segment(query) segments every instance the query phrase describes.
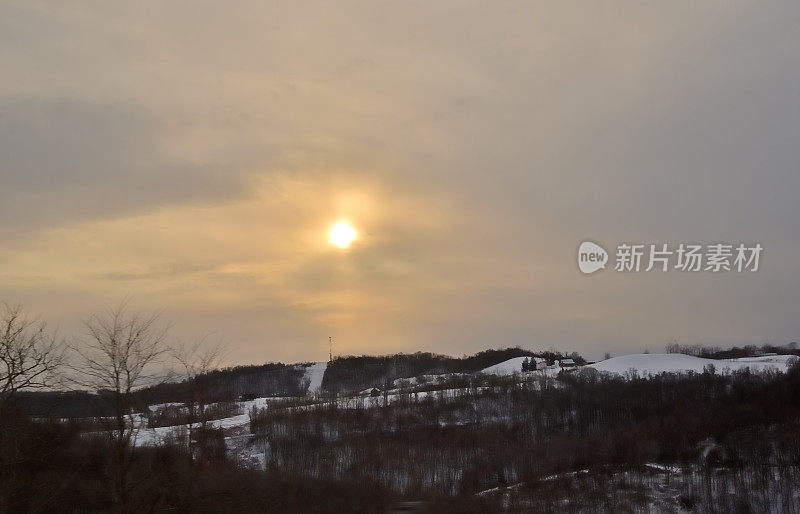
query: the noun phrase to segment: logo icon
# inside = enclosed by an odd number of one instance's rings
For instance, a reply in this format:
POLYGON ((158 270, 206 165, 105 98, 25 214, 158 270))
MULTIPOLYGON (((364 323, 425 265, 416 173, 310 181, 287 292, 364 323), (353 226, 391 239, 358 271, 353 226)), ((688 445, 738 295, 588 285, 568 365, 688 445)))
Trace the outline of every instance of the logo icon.
POLYGON ((590 274, 604 268, 608 260, 608 254, 605 249, 595 243, 589 241, 585 241, 580 244, 578 251, 578 265, 581 272, 585 274, 590 274))

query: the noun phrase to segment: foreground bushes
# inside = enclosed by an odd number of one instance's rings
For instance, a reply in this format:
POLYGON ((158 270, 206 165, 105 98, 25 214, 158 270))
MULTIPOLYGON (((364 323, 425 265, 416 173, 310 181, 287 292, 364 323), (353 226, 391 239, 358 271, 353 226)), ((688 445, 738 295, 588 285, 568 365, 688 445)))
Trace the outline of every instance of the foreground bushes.
POLYGON ((130 492, 123 506, 115 499, 113 477, 115 470, 110 448, 102 439, 82 437, 73 427, 55 422, 33 422, 25 418, 6 415, 0 433, 0 512, 144 512, 168 510, 182 512, 386 512, 392 497, 386 489, 377 485, 345 479, 335 481, 310 479, 273 471, 269 472, 241 469, 231 462, 215 460, 212 465, 199 459, 193 459, 184 451, 175 447, 165 447, 134 450, 129 473, 130 492))

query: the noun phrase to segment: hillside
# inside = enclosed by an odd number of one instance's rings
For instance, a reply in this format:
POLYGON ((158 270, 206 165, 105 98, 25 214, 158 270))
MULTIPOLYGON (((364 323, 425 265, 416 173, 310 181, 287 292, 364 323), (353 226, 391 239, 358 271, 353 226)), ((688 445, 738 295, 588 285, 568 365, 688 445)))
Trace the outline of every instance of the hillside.
POLYGON ((750 357, 734 359, 709 359, 680 354, 632 354, 609 359, 587 366, 600 371, 621 374, 625 374, 634 371, 640 375, 649 375, 663 373, 682 373, 689 372, 702 373, 709 366, 713 366, 715 372, 720 373, 738 371, 749 368, 752 372, 773 371, 785 371, 791 363, 797 361, 798 357, 791 355, 780 355, 760 357, 750 357))
MULTIPOLYGON (((279 472, 334 482, 353 479, 398 498, 429 498, 439 513, 435 498, 448 497, 482 505, 485 512, 508 512, 504 505, 518 505, 516 512, 556 512, 566 505, 570 511, 583 512, 600 494, 611 512, 633 504, 641 512, 728 511, 730 506, 771 504, 776 507, 800 505, 794 498, 775 497, 800 475, 795 465, 800 367, 791 367, 797 357, 775 355, 717 360, 678 354, 638 354, 617 357, 587 366, 561 368, 557 358, 547 367, 542 357, 512 356, 518 349, 486 352, 458 359, 430 354, 343 358, 330 362, 236 368, 207 375, 218 385, 223 377, 236 377, 234 384, 282 386, 277 376, 296 384, 296 393, 214 402, 146 402, 142 391, 135 411, 129 415, 132 448, 143 455, 164 451, 191 452, 201 468, 213 462, 249 472, 279 472), (371 370, 358 380, 379 385, 388 376, 411 373, 416 370, 445 372, 404 376, 383 387, 330 394, 324 383, 351 387, 353 373, 371 370), (746 494, 719 494, 743 480, 759 484, 746 494), (541 369, 527 373, 520 369, 527 358, 538 362, 541 369), (714 488, 706 488, 708 466, 714 466, 714 488), (780 469, 781 476, 766 472, 765 462, 780 469), (747 369, 754 373, 729 373, 747 369)), ((104 394, 41 393, 51 405, 60 398, 69 399, 70 417, 41 420, 74 437, 72 445, 104 443, 114 427, 96 412, 82 419, 75 409, 81 398, 103 402, 104 394)), ((182 394, 196 383, 173 384, 182 394)), ((164 397, 172 386, 162 386, 154 390, 164 397)))
POLYGON ((533 352, 519 348, 507 348, 498 350, 485 350, 474 355, 458 358, 425 352, 419 352, 412 354, 398 354, 386 356, 349 356, 336 358, 328 367, 323 380, 322 390, 332 392, 358 391, 373 387, 384 388, 397 380, 425 375, 437 375, 457 373, 474 373, 490 366, 515 358, 533 357, 533 352))

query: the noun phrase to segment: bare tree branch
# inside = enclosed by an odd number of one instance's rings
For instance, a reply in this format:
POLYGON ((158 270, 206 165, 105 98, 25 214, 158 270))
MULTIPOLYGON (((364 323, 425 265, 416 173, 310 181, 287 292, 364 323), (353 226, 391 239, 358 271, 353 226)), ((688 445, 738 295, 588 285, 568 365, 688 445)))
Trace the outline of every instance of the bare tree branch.
POLYGON ((220 343, 208 344, 206 338, 194 343, 183 343, 174 348, 172 352, 188 387, 188 395, 185 406, 188 414, 186 421, 188 437, 187 445, 190 449, 197 425, 202 431, 207 429, 209 418, 208 407, 210 400, 210 393, 207 381, 207 373, 220 367, 226 352, 224 345, 220 343))
POLYGON ((42 389, 52 386, 57 378, 56 371, 63 361, 63 344, 52 335, 47 332, 45 323, 27 318, 20 306, 13 306, 3 303, 0 321, 0 409, 15 392, 25 389, 42 389))
POLYGON ((124 511, 128 503, 131 486, 128 477, 131 461, 131 444, 138 427, 132 418, 132 392, 140 387, 153 384, 159 376, 157 366, 167 352, 166 341, 168 327, 159 325, 159 314, 145 316, 135 313, 128 313, 124 303, 116 309, 94 314, 86 321, 86 339, 70 345, 76 362, 69 367, 76 373, 72 380, 78 385, 100 391, 110 392, 114 414, 112 422, 108 424, 107 431, 111 443, 115 451, 117 474, 115 487, 118 501, 124 511))

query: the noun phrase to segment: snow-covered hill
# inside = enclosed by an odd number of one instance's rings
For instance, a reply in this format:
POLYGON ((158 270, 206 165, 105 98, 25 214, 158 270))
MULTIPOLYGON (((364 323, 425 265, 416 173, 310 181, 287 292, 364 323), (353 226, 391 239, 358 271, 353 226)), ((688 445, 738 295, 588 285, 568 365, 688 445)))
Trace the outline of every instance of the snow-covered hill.
POLYGON ((749 368, 752 372, 757 372, 771 370, 784 372, 797 357, 785 355, 736 359, 707 359, 681 354, 632 354, 609 359, 587 366, 601 371, 622 374, 634 370, 641 375, 658 374, 664 372, 692 372, 702 373, 707 365, 713 365, 716 372, 721 373, 726 370, 733 371, 749 368))
MULTIPOLYGON (((657 374, 664 372, 693 372, 702 373, 707 365, 713 365, 716 373, 724 373, 748 368, 754 372, 771 371, 785 372, 799 357, 788 355, 774 355, 736 359, 716 360, 700 358, 681 354, 632 354, 609 359, 584 367, 595 369, 599 371, 624 375, 632 370, 641 376, 657 374)), ((457 379, 465 374, 442 374, 438 375, 423 375, 395 381, 394 388, 385 395, 341 397, 334 400, 340 407, 374 407, 394 402, 404 394, 403 389, 424 384, 444 384, 447 379, 457 379)), ((235 441, 249 433, 250 411, 254 408, 260 409, 269 408, 271 402, 280 401, 280 398, 272 397, 238 402, 239 414, 226 418, 213 420, 208 424, 212 427, 225 429, 227 440, 235 441)), ((146 428, 146 417, 138 413, 130 420, 138 428, 133 442, 138 446, 157 445, 170 438, 179 437, 183 426, 169 426, 154 428, 146 428)), ((479 374, 508 376, 522 372, 522 364, 527 357, 516 357, 483 369, 479 374)), ((328 364, 323 362, 304 366, 305 379, 308 384, 308 394, 313 395, 319 391, 328 364)), ((536 373, 554 382, 561 369, 557 364, 545 369, 540 358, 535 358, 541 368, 536 373)), ((463 390, 444 385, 441 390, 414 392, 414 400, 421 400, 432 394, 446 394, 463 390)), ((324 400, 312 398, 312 403, 303 408, 313 408, 325 405, 324 400)), ((167 404, 151 405, 151 409, 167 406, 167 404)), ((181 404, 174 403, 168 405, 177 406, 181 404)))
POLYGON ((522 369, 522 363, 527 357, 517 357, 483 369, 480 373, 495 375, 510 375, 514 373, 520 373, 522 369))
MULTIPOLYGON (((634 370, 640 375, 650 375, 665 372, 693 372, 702 373, 707 365, 713 365, 716 373, 730 372, 747 368, 754 372, 769 371, 767 370, 785 372, 798 357, 790 355, 776 355, 735 359, 707 359, 681 354, 632 354, 609 359, 587 366, 600 371, 621 374, 634 370)), ((516 357, 481 370, 482 374, 503 376, 521 372, 522 364, 526 357, 516 357)), ((547 372, 556 373, 561 369, 557 366, 547 372)), ((542 359, 536 358, 540 371, 542 368, 542 359)))
POLYGON ((490 375, 510 375, 516 373, 520 373, 522 370, 522 363, 527 359, 531 359, 536 361, 541 370, 544 359, 536 357, 523 357, 525 356, 513 358, 508 360, 486 368, 480 371, 480 373, 490 375))

